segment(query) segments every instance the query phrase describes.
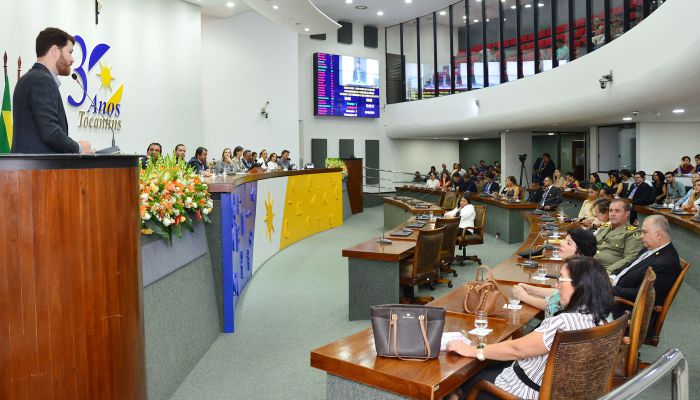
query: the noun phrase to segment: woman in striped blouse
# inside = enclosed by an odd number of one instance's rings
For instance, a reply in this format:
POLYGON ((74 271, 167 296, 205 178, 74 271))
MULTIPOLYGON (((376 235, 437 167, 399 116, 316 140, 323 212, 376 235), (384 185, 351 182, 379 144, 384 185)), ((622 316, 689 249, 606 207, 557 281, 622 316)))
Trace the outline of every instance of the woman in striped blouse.
POLYGON ((544 372, 547 358, 557 331, 567 331, 591 328, 604 323, 614 304, 610 281, 607 272, 600 262, 590 257, 575 256, 567 259, 562 269, 558 284, 563 309, 551 317, 545 318, 539 327, 529 334, 519 339, 506 341, 486 346, 482 344, 477 348, 457 339, 448 343, 447 350, 468 357, 475 357, 481 360, 487 359, 502 362, 492 362, 483 370, 468 380, 461 388, 461 393, 452 394, 451 398, 465 398, 472 386, 481 380, 488 380, 507 392, 524 399, 537 399, 544 372))

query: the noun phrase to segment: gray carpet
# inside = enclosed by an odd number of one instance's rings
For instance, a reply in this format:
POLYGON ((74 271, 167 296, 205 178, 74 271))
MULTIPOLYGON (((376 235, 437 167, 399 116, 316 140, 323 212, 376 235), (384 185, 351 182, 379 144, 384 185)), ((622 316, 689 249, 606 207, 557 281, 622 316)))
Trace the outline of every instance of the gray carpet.
MULTIPOLYGON (((264 264, 252 279, 238 305, 235 334, 220 336, 173 396, 173 400, 264 399, 325 399, 325 373, 309 367, 309 352, 313 349, 368 327, 369 321, 347 321, 348 299, 347 260, 341 256, 341 250, 380 233, 383 219, 381 207, 374 207, 351 218, 341 227, 311 237, 284 250, 264 264)), ((673 345, 682 349, 689 359, 691 375, 691 393, 700 393, 700 382, 693 380, 700 366, 700 344, 697 338, 700 331, 700 315, 696 308, 700 301, 700 293, 687 286, 683 286, 664 329, 662 341, 658 348, 643 346, 642 359, 650 361, 673 345)), ((485 259, 493 237, 488 237, 485 245, 470 247, 470 254, 479 254, 487 265, 496 265, 511 255, 519 245, 498 243, 489 259, 485 259)), ((666 378, 644 395, 643 399, 662 399, 671 397, 670 379, 666 378)), ((476 265, 469 263, 465 267, 456 266, 459 276, 452 279, 455 286, 473 278, 476 265)), ((418 291, 417 296, 439 296, 452 289, 443 286, 434 291, 418 291)))

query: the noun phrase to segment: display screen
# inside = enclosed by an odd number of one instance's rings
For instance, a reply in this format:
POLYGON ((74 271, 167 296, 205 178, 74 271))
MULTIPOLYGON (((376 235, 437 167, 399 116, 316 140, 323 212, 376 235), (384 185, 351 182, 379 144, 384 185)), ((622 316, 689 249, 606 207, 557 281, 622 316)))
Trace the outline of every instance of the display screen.
POLYGON ((314 53, 314 100, 315 106, 314 115, 323 116, 335 116, 377 118, 380 116, 379 99, 379 61, 360 57, 343 56, 323 53, 314 53))

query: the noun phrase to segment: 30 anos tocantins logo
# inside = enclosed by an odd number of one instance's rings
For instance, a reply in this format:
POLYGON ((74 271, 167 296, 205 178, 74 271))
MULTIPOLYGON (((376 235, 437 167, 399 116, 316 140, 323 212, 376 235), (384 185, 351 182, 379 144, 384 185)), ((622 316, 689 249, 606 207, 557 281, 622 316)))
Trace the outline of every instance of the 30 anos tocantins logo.
POLYGON ((112 73, 112 67, 104 61, 105 55, 111 47, 104 43, 97 44, 89 53, 84 39, 78 35, 74 37, 81 56, 80 64, 73 69, 83 89, 82 98, 76 99, 70 94, 67 99, 70 106, 83 109, 79 111, 78 127, 86 128, 112 130, 120 130, 122 126, 121 116, 123 109, 121 102, 124 86, 123 82, 114 92, 112 83, 115 79, 112 73), (97 89, 93 90, 87 75, 98 77, 97 89), (94 94, 88 94, 92 89, 94 94))

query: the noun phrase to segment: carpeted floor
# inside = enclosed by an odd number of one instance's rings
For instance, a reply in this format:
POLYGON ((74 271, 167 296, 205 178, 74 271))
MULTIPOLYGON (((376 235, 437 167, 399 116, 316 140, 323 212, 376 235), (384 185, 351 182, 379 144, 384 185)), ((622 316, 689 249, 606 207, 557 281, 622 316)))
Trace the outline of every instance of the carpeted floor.
MULTIPOLYGON (((369 321, 347 321, 348 295, 347 260, 341 256, 341 250, 380 233, 383 219, 381 207, 373 207, 349 219, 342 227, 313 236, 282 251, 261 267, 252 279, 238 305, 235 334, 220 336, 173 396, 172 400, 265 399, 325 399, 325 373, 309 367, 309 352, 313 349, 368 327, 369 321)), ((651 361, 672 346, 680 348, 689 360, 691 375, 691 393, 700 393, 700 382, 694 380, 700 367, 700 315, 697 311, 700 293, 684 284, 664 328, 662 341, 658 348, 643 346, 642 360, 651 361)), ((496 265, 511 255, 519 245, 508 245, 499 241, 485 264, 496 265)), ((639 398, 648 399, 660 399, 671 398, 670 380, 668 376, 639 398)), ((451 279, 457 285, 473 278, 477 265, 470 263, 463 267, 457 266, 459 276, 451 279)), ((470 254, 476 253, 485 259, 493 238, 489 236, 485 245, 470 247, 470 254)), ((452 289, 443 286, 434 291, 419 291, 417 295, 431 295, 437 297, 452 289)))

